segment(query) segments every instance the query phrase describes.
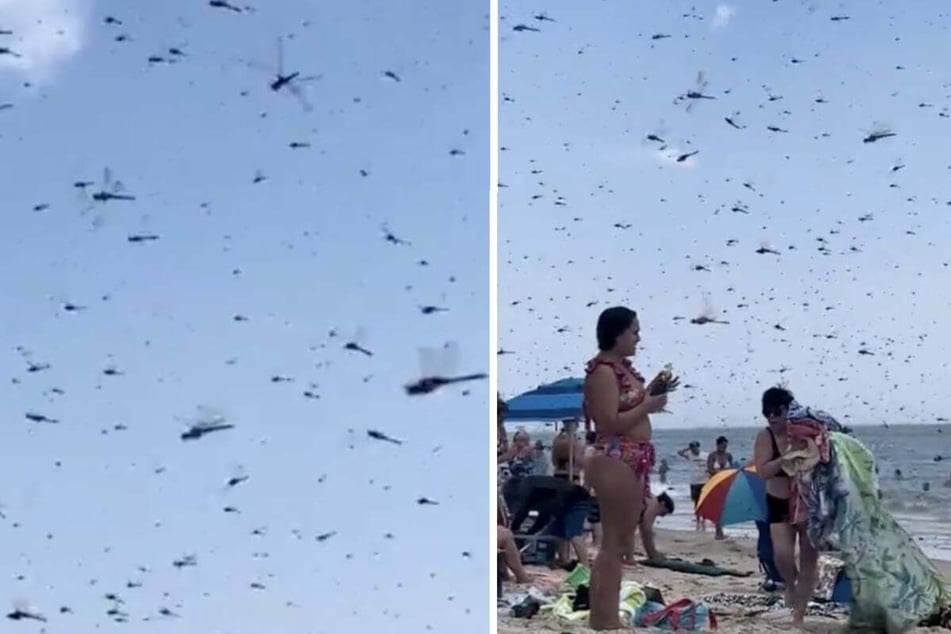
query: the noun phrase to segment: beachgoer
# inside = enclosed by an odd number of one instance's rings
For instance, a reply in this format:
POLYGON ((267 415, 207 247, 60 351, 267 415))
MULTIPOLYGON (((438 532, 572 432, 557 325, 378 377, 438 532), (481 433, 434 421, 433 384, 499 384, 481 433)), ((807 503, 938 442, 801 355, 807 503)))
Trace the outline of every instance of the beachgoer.
POLYGON ((544 460, 545 450, 545 446, 541 440, 536 440, 534 444, 535 454, 536 458, 534 462, 532 475, 538 475, 545 476, 549 475, 549 464, 544 460))
POLYGON ((793 394, 784 388, 774 387, 765 391, 762 398, 762 413, 768 422, 768 427, 757 434, 754 447, 754 460, 757 472, 766 482, 766 503, 775 563, 786 585, 786 605, 792 608, 794 622, 801 623, 817 582, 818 553, 808 536, 806 523, 792 524, 790 505, 790 478, 783 469, 784 455, 788 449, 787 426, 787 415, 794 400, 793 394), (799 549, 798 570, 795 555, 797 540, 799 549))
POLYGON ((565 479, 548 476, 531 476, 521 480, 516 494, 518 502, 512 509, 512 516, 509 525, 515 529, 517 535, 528 534, 536 535, 543 534, 557 539, 558 554, 564 562, 569 560, 569 545, 573 547, 579 561, 588 562, 588 551, 584 536, 584 523, 590 512, 590 495, 586 489, 565 479), (531 525, 527 528, 523 525, 533 515, 531 525))
POLYGON ((503 557, 502 561, 508 569, 515 577, 515 583, 520 584, 530 583, 531 579, 524 567, 521 561, 521 556, 513 534, 511 530, 504 526, 498 524, 497 529, 498 550, 503 557))
MULTIPOLYGON (((728 450, 728 440, 725 436, 721 436, 716 439, 716 446, 715 451, 710 453, 707 462, 707 471, 710 478, 717 473, 732 468, 733 462, 733 456, 728 450)), ((725 539, 722 526, 718 523, 716 527, 715 539, 720 540, 725 539)))
POLYGON ((660 462, 660 465, 658 469, 658 473, 660 481, 663 485, 667 483, 667 475, 669 471, 670 467, 667 459, 663 458, 660 462))
POLYGON ((510 509, 515 505, 517 492, 519 484, 523 479, 534 474, 536 454, 527 430, 519 428, 513 436, 512 443, 508 450, 498 457, 498 462, 507 464, 509 476, 502 486, 502 493, 506 503, 510 509))
POLYGON ((634 531, 639 522, 645 499, 650 495, 649 476, 655 461, 655 451, 651 439, 651 415, 662 411, 667 403, 667 394, 678 386, 678 380, 666 369, 648 384, 628 360, 635 354, 640 337, 640 325, 635 312, 622 306, 602 311, 597 324, 597 339, 600 353, 587 363, 584 391, 585 415, 593 421, 596 433, 595 452, 586 465, 586 475, 598 498, 602 524, 602 543, 592 567, 590 590, 590 628, 597 630, 622 629, 619 606, 623 559, 632 551, 634 531))
MULTIPOLYGON (((587 488, 591 496, 591 511, 587 519, 591 529, 592 535, 592 546, 599 547, 601 540, 601 534, 600 511, 593 487, 591 487, 589 479, 583 471, 582 473, 583 485, 587 488)), ((585 444, 584 459, 586 465, 595 452, 596 432, 590 431, 585 434, 585 444)))
POLYGON ((665 492, 655 497, 648 497, 644 506, 637 527, 640 532, 643 547, 648 560, 657 561, 664 559, 664 555, 657 550, 655 544, 654 525, 658 517, 669 515, 673 513, 675 508, 673 499, 665 492))
POLYGON ((575 483, 580 483, 585 457, 585 442, 576 435, 578 425, 577 421, 566 421, 562 429, 553 442, 551 456, 554 477, 569 479, 575 483))
POLYGON ((707 467, 708 461, 708 453, 701 451, 701 444, 697 441, 692 441, 687 447, 678 452, 679 456, 689 461, 691 470, 690 481, 690 494, 691 500, 694 506, 695 516, 696 530, 705 530, 706 526, 706 522, 696 513, 698 502, 704 485, 707 481, 709 476, 707 467))

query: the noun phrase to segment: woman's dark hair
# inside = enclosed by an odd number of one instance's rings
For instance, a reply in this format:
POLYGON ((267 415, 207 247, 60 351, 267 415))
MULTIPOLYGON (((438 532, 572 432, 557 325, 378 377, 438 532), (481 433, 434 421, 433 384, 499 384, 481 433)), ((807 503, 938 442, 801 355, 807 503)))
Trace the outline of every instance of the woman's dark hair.
POLYGON ((788 409, 790 405, 794 400, 793 392, 781 387, 773 387, 766 390, 762 397, 762 412, 764 417, 768 417, 788 409))
POLYGON ((599 350, 603 351, 607 351, 613 348, 619 336, 632 325, 633 321, 637 318, 637 313, 634 311, 625 307, 613 307, 605 310, 599 316, 596 329, 597 339, 599 350))
POLYGON ((665 492, 663 492, 657 496, 656 500, 667 508, 670 514, 673 514, 675 507, 673 499, 665 492))

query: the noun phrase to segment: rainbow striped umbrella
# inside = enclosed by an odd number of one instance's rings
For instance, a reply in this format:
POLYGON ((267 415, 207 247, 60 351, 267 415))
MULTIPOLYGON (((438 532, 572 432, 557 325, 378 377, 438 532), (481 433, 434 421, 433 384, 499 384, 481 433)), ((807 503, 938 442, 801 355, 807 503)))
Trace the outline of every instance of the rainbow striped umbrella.
POLYGON ((752 467, 741 469, 734 469, 722 471, 713 475, 704 486, 698 499, 696 514, 722 526, 753 521, 763 521, 767 519, 765 482, 757 475, 752 467))

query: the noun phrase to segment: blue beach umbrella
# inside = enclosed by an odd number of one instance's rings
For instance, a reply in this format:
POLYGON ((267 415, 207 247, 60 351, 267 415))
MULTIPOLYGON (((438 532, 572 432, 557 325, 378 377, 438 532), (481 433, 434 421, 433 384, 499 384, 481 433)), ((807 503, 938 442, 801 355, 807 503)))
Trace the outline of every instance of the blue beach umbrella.
POLYGON ((530 391, 514 397, 506 402, 507 408, 505 415, 506 422, 516 422, 537 421, 541 422, 571 420, 576 420, 582 418, 583 389, 584 378, 566 378, 554 382, 542 385, 530 391))

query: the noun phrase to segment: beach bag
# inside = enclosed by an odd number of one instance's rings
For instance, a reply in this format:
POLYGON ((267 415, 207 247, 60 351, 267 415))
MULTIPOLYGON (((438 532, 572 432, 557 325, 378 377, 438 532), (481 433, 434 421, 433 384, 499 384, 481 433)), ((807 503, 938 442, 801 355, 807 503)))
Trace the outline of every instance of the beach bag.
POLYGON ((817 579, 816 588, 813 598, 818 601, 825 602, 832 601, 837 586, 844 573, 844 563, 839 559, 827 554, 820 554, 817 563, 817 579))
POLYGON ((717 622, 714 614, 704 602, 696 602, 690 599, 683 599, 667 606, 650 602, 646 603, 638 609, 634 616, 634 627, 652 627, 664 630, 677 631, 702 631, 708 628, 712 630, 717 630, 717 622))

